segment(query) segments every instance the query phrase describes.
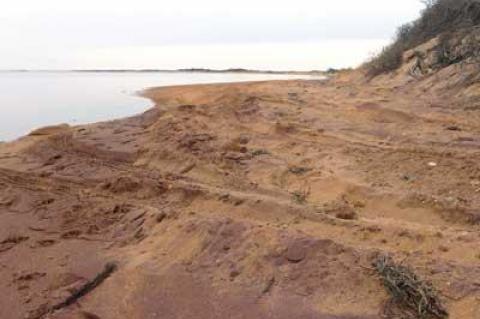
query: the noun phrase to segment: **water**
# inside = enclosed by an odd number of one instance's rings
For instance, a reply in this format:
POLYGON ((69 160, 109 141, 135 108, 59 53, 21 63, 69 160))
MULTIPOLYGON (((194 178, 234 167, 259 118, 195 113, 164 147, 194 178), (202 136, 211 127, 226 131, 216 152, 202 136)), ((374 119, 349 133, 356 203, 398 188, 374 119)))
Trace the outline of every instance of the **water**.
POLYGON ((0 72, 0 141, 8 141, 19 137, 38 127, 63 123, 68 123, 72 125, 90 123, 124 117, 140 113, 151 107, 152 103, 147 99, 137 96, 137 92, 148 87, 203 83, 232 82, 278 79, 307 78, 307 76, 260 74, 218 73, 172 73, 106 72, 97 73, 93 72, 0 72))

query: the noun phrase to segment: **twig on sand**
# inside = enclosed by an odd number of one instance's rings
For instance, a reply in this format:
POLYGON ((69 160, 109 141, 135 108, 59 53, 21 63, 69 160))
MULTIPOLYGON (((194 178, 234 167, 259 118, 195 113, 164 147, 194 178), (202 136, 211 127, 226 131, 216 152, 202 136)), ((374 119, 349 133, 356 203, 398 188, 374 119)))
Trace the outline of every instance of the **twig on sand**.
POLYGON ((95 289, 97 287, 113 273, 117 270, 117 264, 112 262, 108 262, 105 266, 102 272, 98 273, 94 278, 83 285, 77 290, 74 292, 67 298, 63 301, 59 303, 47 308, 39 313, 35 314, 31 319, 41 319, 46 315, 53 312, 69 306, 73 304, 78 300, 95 289))
POLYGON ((384 285, 392 298, 386 303, 384 311, 387 318, 400 318, 404 319, 429 318, 434 318, 443 319, 448 317, 448 313, 442 304, 431 284, 422 281, 415 275, 411 269, 400 264, 395 263, 391 257, 386 255, 380 255, 373 263, 375 269, 382 279, 384 285))

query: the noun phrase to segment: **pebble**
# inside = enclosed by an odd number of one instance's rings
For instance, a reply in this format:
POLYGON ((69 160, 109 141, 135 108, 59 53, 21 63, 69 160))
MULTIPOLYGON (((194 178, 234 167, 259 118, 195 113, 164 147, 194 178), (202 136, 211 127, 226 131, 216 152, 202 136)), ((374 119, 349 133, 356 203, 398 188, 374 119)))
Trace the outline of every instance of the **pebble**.
POLYGON ((166 213, 162 212, 163 213, 159 213, 156 217, 156 221, 157 223, 161 223, 167 216, 166 213))
POLYGON ((286 255, 286 259, 291 262, 294 263, 298 263, 305 259, 306 255, 306 250, 304 246, 299 242, 292 242, 294 243, 290 244, 287 250, 286 255))

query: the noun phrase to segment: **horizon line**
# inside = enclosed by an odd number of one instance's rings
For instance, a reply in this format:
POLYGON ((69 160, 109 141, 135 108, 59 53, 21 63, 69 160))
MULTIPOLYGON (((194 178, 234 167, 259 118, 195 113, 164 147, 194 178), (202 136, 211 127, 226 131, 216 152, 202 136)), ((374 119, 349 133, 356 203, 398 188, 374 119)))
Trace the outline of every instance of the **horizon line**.
POLYGON ((0 69, 0 72, 93 72, 147 72, 145 73, 152 72, 192 72, 215 73, 269 73, 273 74, 290 73, 323 73, 335 70, 334 68, 328 68, 325 70, 316 70, 314 69, 305 71, 297 70, 263 70, 257 69, 235 68, 220 69, 200 68, 190 68, 168 69, 144 68, 128 68, 124 69, 120 68, 104 69, 89 68, 83 69, 20 69, 0 69))

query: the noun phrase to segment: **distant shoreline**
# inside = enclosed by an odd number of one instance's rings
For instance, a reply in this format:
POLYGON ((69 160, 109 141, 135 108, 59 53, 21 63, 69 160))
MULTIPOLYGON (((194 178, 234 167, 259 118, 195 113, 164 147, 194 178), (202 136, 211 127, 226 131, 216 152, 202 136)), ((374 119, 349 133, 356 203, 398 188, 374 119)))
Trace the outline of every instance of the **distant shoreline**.
POLYGON ((76 73, 74 72, 85 73, 236 73, 259 74, 281 74, 304 75, 324 75, 330 72, 328 71, 313 70, 309 71, 296 71, 292 70, 288 71, 259 70, 253 70, 240 68, 222 69, 193 68, 188 68, 186 69, 165 70, 163 69, 81 69, 59 70, 47 70, 49 69, 42 70, 22 69, 0 70, 0 72, 10 73, 35 72, 76 73))

